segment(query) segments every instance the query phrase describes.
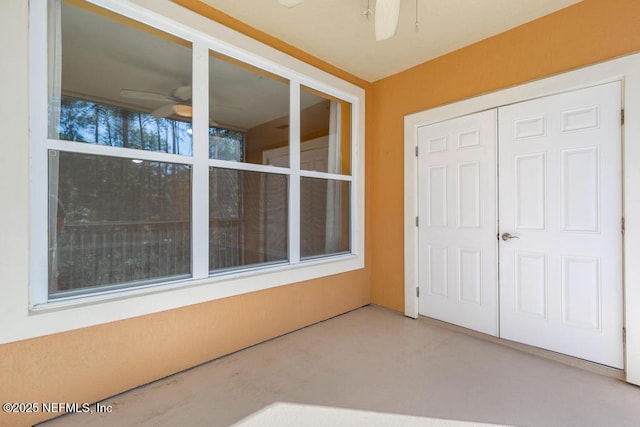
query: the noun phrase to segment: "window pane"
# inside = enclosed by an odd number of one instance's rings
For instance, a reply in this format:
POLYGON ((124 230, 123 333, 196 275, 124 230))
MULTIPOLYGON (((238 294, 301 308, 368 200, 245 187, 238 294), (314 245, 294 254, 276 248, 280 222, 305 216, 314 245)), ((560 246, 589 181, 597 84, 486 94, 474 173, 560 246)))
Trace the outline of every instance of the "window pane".
POLYGON ((289 81, 257 68, 212 51, 209 58, 209 91, 210 139, 210 159, 230 160, 258 164, 272 164, 285 167, 289 166, 288 148, 289 144, 289 81), (274 149, 279 149, 277 158, 269 160, 265 153, 274 149))
POLYGON ((351 104, 341 100, 303 86, 301 90, 301 130, 300 161, 301 169, 347 175, 351 173, 350 163, 351 159, 351 104))
POLYGON ((211 126, 209 129, 209 157, 213 159, 243 162, 244 160, 245 132, 237 130, 223 128, 218 126, 211 126))
POLYGON ((329 180, 303 177, 301 181, 301 233, 300 252, 302 258, 306 258, 348 252, 350 251, 350 183, 346 181, 329 180))
POLYGON ((49 293, 55 295, 66 291, 100 287, 142 284, 169 278, 188 276, 191 270, 191 171, 188 165, 134 160, 54 151, 49 151, 49 293))
POLYGON ((49 138, 186 155, 192 155, 191 120, 191 46, 188 42, 82 1, 61 2, 60 15, 50 17, 49 70, 49 138))
POLYGON ((286 175, 216 168, 211 168, 209 177, 210 181, 210 271, 215 271, 255 265, 288 261, 288 179, 286 175))

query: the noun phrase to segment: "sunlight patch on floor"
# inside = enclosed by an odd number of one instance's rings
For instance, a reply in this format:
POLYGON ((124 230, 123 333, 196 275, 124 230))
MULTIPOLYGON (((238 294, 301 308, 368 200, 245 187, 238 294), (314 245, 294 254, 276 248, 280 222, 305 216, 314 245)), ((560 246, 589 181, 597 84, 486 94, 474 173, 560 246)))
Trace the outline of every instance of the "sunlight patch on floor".
POLYGON ((372 427, 391 427, 395 426, 410 427, 426 426, 439 427, 464 427, 497 426, 496 424, 490 424, 441 419, 386 413, 340 408, 276 402, 252 414, 234 425, 238 427, 293 426, 303 425, 310 427, 330 426, 337 427, 367 426, 372 427))

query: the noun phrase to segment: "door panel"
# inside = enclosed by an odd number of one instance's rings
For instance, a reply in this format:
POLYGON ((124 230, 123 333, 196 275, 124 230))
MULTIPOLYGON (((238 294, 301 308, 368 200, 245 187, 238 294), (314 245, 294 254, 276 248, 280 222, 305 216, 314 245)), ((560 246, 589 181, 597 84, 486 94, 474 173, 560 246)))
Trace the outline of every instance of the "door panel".
POLYGON ((621 232, 622 200, 621 168, 620 84, 616 82, 503 107, 499 109, 499 233, 509 233, 518 237, 507 240, 500 239, 500 337, 537 346, 619 368, 623 368, 622 319, 622 238, 621 232))
POLYGON ((421 286, 419 305, 420 314, 493 335, 497 335, 496 226, 496 184, 495 180, 496 120, 496 109, 422 127, 418 130, 419 160, 419 214, 421 222, 419 229, 419 275, 421 286))

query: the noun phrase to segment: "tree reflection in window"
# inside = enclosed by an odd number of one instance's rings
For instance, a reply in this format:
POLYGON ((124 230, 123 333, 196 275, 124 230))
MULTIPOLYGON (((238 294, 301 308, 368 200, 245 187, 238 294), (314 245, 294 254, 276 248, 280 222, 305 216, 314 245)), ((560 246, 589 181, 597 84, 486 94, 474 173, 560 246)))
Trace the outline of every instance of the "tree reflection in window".
POLYGON ((233 130, 220 127, 211 127, 209 130, 209 157, 212 159, 236 161, 240 162, 244 161, 244 132, 237 130, 233 130))
MULTIPOLYGON (((68 96, 63 96, 61 100, 60 123, 58 131, 58 139, 93 144, 104 145, 191 156, 192 152, 191 123, 170 118, 157 118, 148 113, 129 110, 121 107, 99 103, 68 96)), ((210 158, 222 160, 244 161, 244 132, 212 125, 209 129, 209 144, 210 158)))

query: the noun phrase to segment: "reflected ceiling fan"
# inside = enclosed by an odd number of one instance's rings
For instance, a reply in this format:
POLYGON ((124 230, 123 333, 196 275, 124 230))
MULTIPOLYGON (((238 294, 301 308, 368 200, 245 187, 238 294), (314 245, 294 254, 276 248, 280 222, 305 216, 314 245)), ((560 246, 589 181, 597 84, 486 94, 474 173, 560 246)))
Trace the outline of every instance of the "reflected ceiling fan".
POLYGON ((182 117, 192 117, 192 107, 191 103, 192 93, 192 86, 180 86, 172 91, 170 95, 166 95, 159 93, 129 89, 120 89, 120 96, 126 98, 141 100, 163 102, 165 104, 149 113, 157 118, 164 118, 176 114, 182 117))
MULTIPOLYGON (((383 40, 391 38, 395 35, 398 23, 400 4, 400 0, 375 0, 375 13, 369 8, 369 0, 367 3, 367 8, 362 14, 369 19, 373 14, 374 16, 376 40, 383 40)), ((298 5, 305 0, 279 0, 280 4, 290 8, 298 5)))

